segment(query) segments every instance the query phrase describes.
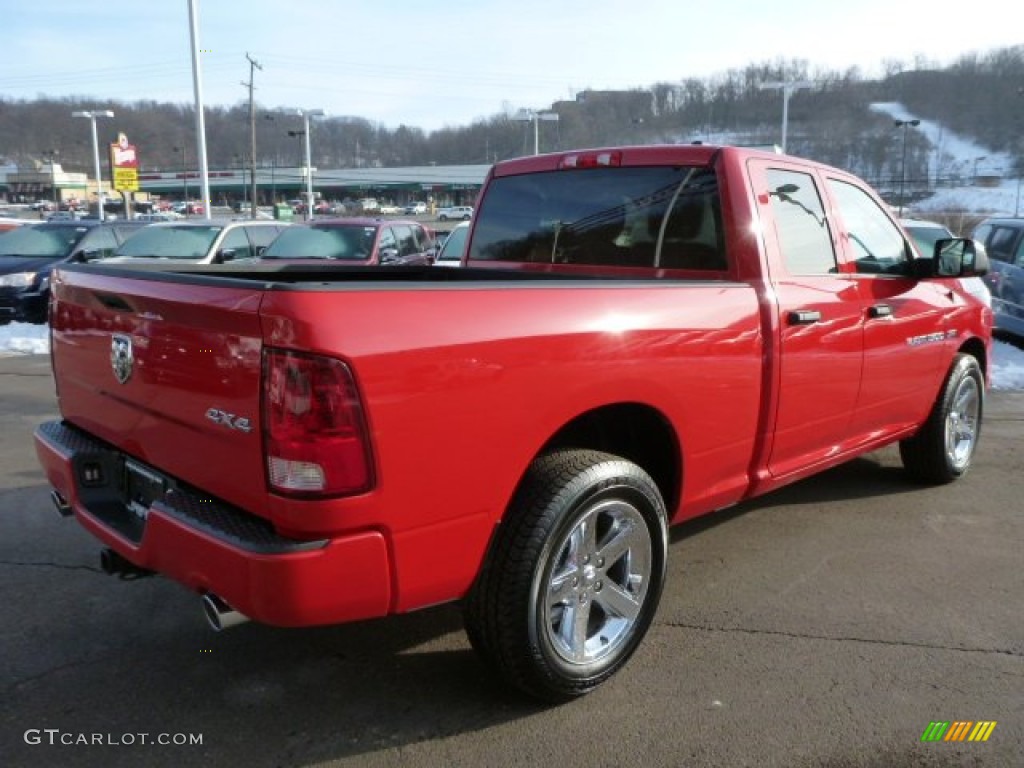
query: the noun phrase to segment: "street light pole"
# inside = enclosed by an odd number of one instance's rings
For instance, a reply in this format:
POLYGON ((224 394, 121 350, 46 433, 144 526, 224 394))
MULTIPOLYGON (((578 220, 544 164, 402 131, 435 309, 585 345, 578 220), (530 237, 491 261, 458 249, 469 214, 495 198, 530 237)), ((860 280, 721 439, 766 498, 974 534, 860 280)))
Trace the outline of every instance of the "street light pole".
POLYGON ((113 118, 115 112, 108 110, 93 110, 91 111, 76 111, 72 112, 72 117, 79 117, 89 119, 91 124, 91 135, 93 147, 94 171, 97 184, 98 204, 99 202, 98 217, 101 222, 105 219, 104 202, 104 196, 101 177, 98 140, 96 124, 96 119, 100 117, 113 118))
POLYGON ((808 88, 814 85, 813 81, 773 81, 760 84, 759 90, 781 90, 783 95, 783 109, 782 122, 781 145, 782 152, 786 154, 787 148, 788 114, 788 104, 791 97, 795 91, 808 88))
POLYGON ((906 157, 907 135, 909 127, 917 127, 920 123, 920 119, 904 120, 897 120, 894 120, 894 126, 898 128, 902 127, 903 131, 901 171, 898 205, 898 217, 902 216, 904 200, 905 170, 906 157))
POLYGON ((295 110, 296 114, 303 117, 304 123, 305 155, 306 185, 306 220, 310 222, 313 218, 313 169, 311 163, 310 117, 324 116, 326 112, 322 109, 295 110))
POLYGON ((978 166, 979 162, 987 159, 987 156, 978 156, 973 159, 973 175, 971 181, 972 185, 977 185, 978 173, 978 166))
POLYGON ((54 211, 59 210, 59 202, 56 181, 55 160, 58 154, 58 150, 52 149, 44 153, 44 157, 49 158, 51 177, 51 190, 54 207, 54 211))
POLYGON ((559 117, 558 113, 552 112, 541 112, 523 109, 518 112, 513 118, 514 120, 526 122, 532 121, 534 130, 534 155, 539 155, 539 121, 558 121, 559 117))
POLYGON ((184 143, 181 147, 174 147, 173 149, 181 153, 182 161, 182 176, 183 200, 185 211, 185 216, 188 217, 188 173, 186 147, 184 143))

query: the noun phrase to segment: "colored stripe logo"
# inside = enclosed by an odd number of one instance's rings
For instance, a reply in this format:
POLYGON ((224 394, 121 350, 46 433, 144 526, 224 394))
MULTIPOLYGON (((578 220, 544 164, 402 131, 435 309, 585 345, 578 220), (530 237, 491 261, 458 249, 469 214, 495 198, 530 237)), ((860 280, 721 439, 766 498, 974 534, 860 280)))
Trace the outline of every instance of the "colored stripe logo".
POLYGON ((988 741, 998 721, 931 721, 921 736, 921 742, 961 742, 965 741, 978 742, 988 741))

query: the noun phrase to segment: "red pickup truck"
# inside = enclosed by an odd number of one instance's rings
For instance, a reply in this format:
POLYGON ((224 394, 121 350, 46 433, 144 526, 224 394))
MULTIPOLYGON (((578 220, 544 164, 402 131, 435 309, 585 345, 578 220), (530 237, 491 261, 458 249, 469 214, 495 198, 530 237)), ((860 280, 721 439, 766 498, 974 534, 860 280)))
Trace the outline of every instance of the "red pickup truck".
POLYGON ((470 642, 506 681, 533 695, 557 702, 588 692, 615 673, 630 657, 651 623, 666 575, 667 526, 748 499, 897 440, 909 475, 926 482, 949 483, 968 471, 979 435, 990 354, 991 311, 969 285, 988 265, 971 240, 947 239, 922 259, 874 191, 846 172, 797 158, 729 147, 661 146, 579 151, 519 159, 494 165, 479 199, 462 269, 219 265, 148 269, 72 264, 54 272, 50 312, 53 365, 62 420, 39 426, 35 443, 58 506, 103 543, 104 569, 127 578, 160 572, 199 594, 215 629, 249 619, 283 627, 362 620, 462 599, 470 642))

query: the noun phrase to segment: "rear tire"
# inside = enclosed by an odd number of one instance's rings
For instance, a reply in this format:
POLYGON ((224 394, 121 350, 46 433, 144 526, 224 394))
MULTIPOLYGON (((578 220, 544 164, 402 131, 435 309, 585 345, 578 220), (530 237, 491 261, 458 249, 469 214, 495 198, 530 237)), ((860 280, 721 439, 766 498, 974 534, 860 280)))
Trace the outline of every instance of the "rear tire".
POLYGON ((928 419, 916 435, 900 442, 900 454, 905 468, 916 480, 931 484, 947 484, 968 473, 980 433, 984 401, 984 381, 978 361, 972 355, 960 354, 954 360, 939 396, 933 407, 928 419))
POLYGON ((551 702, 562 702, 586 694, 612 676, 626 663, 648 630, 658 604, 664 581, 667 544, 666 512, 657 486, 641 468, 619 457, 594 451, 570 450, 547 454, 532 463, 498 531, 478 580, 465 601, 466 632, 481 658, 508 683, 532 696, 551 702))

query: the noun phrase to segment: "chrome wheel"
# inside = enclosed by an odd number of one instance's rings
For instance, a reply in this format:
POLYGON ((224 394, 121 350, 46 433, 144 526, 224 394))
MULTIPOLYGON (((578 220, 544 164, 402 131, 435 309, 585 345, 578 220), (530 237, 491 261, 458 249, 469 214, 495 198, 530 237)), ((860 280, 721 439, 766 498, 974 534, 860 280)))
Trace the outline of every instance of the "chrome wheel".
POLYGON ((667 551, 667 516, 659 488, 642 468, 618 456, 586 449, 561 449, 540 456, 531 463, 495 535, 481 572, 465 601, 466 630, 475 650, 509 683, 528 694, 550 702, 566 701, 594 690, 626 664, 651 626, 664 583, 667 551))
POLYGON ((981 397, 979 386, 975 378, 965 376, 959 383, 954 393, 946 419, 945 428, 945 449, 948 460, 953 468, 959 471, 968 466, 976 443, 979 421, 981 397))
POLYGON ((553 549, 552 567, 546 569, 545 599, 542 606, 542 628, 552 649, 569 664, 590 664, 616 652, 628 638, 641 612, 651 579, 652 559, 652 540, 648 526, 639 510, 622 499, 611 499, 597 503, 583 511, 571 530, 553 549))

